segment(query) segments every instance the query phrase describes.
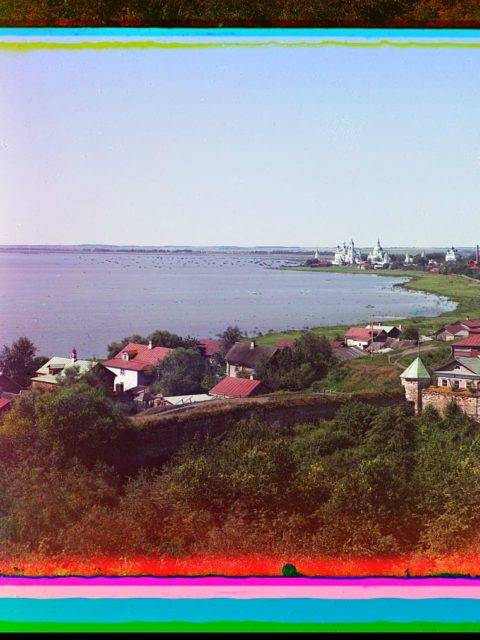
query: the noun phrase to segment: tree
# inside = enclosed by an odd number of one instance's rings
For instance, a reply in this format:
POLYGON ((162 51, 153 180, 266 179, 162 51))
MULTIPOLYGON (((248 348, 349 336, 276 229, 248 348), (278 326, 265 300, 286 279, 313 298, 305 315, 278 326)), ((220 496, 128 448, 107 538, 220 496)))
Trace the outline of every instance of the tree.
POLYGON ((260 359, 256 366, 256 376, 265 382, 273 389, 280 389, 299 390, 308 388, 315 382, 323 378, 334 361, 329 343, 324 336, 319 336, 310 330, 300 336, 292 347, 282 348, 273 359, 260 359))
POLYGON ((154 389, 158 389, 164 396, 179 395, 202 392, 202 384, 206 371, 206 363, 204 358, 197 350, 193 349, 178 348, 170 354, 163 360, 157 368, 157 376, 159 380, 154 386, 154 389))
POLYGON ((10 346, 4 345, 0 353, 0 370, 6 375, 19 384, 24 387, 28 386, 31 378, 39 366, 44 362, 45 358, 34 358, 37 350, 33 343, 29 338, 22 336, 10 346))
POLYGON ((240 341, 243 337, 242 333, 238 326, 228 326, 223 333, 219 334, 218 336, 220 339, 220 352, 224 358, 228 351, 236 342, 240 341))
POLYGON ((165 330, 156 330, 148 336, 148 340, 151 340, 154 347, 178 348, 181 347, 188 349, 197 347, 198 341, 195 337, 188 336, 184 338, 178 335, 165 330))
POLYGON ((164 330, 156 330, 146 337, 136 334, 124 338, 120 341, 109 344, 107 348, 108 354, 108 358, 112 358, 124 348, 128 343, 134 343, 147 345, 151 341, 153 347, 163 347, 175 349, 179 347, 190 348, 194 348, 198 346, 198 341, 195 337, 188 336, 184 338, 168 331, 164 330))
POLYGON ((34 389, 18 397, 12 409, 6 416, 0 428, 0 460, 6 464, 14 464, 20 460, 31 459, 42 465, 48 460, 50 465, 61 466, 73 458, 77 458, 90 467, 98 461, 111 462, 120 459, 123 445, 127 446, 129 435, 128 422, 120 408, 109 400, 101 390, 93 388, 85 382, 78 382, 46 392, 34 389))
POLYGON ((419 338, 419 332, 417 328, 413 327, 407 327, 403 333, 401 337, 406 340, 413 340, 418 342, 419 338))

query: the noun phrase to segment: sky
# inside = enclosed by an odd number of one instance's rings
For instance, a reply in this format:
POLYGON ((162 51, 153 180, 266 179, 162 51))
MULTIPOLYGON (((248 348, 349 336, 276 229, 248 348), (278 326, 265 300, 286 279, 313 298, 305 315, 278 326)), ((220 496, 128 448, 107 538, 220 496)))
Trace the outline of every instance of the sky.
POLYGON ((362 48, 336 47, 308 48, 271 48, 78 50, 0 51, 0 244, 49 244, 240 245, 331 246, 353 237, 359 246, 371 246, 379 236, 384 246, 474 246, 480 239, 480 49, 362 48))

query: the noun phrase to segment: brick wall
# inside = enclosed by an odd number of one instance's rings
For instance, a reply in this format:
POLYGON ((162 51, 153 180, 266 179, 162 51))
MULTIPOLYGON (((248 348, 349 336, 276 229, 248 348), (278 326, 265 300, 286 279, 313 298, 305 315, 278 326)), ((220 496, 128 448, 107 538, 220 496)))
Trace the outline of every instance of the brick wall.
POLYGON ((452 400, 469 416, 480 422, 480 397, 476 395, 472 395, 467 392, 445 392, 441 390, 436 390, 432 388, 424 389, 422 393, 423 410, 428 406, 436 408, 440 413, 444 412, 447 406, 452 400))

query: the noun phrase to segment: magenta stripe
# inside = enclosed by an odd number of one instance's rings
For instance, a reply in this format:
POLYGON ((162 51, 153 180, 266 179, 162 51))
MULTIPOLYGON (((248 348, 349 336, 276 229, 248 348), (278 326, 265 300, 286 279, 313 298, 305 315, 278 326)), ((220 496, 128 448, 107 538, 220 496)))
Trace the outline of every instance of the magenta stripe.
POLYGON ((50 577, 0 576, 0 586, 15 585, 32 585, 99 586, 167 586, 171 585, 184 586, 234 586, 238 587, 281 586, 334 586, 339 587, 356 586, 373 587, 377 586, 404 587, 425 587, 429 586, 442 587, 480 587, 480 578, 475 577, 447 578, 436 577, 420 578, 314 578, 248 577, 243 578, 219 577, 152 577, 146 576, 138 577, 128 576, 110 577, 106 576, 92 577, 66 576, 50 577))

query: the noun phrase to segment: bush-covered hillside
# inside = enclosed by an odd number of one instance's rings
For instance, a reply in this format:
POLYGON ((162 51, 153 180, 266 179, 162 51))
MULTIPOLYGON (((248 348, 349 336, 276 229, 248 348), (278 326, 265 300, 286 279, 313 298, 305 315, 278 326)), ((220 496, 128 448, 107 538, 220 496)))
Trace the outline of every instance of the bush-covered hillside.
POLYGON ((118 453, 127 448, 133 427, 99 391, 81 383, 42 394, 24 394, 0 427, 0 550, 2 554, 75 554, 87 557, 102 554, 119 557, 155 555, 278 553, 293 558, 297 555, 367 556, 422 552, 438 553, 469 550, 479 544, 480 506, 480 426, 452 407, 443 419, 432 410, 414 418, 403 407, 380 409, 354 402, 343 407, 332 421, 273 428, 256 421, 238 425, 221 438, 191 443, 160 468, 138 470, 131 478, 122 477, 115 468, 118 453))

